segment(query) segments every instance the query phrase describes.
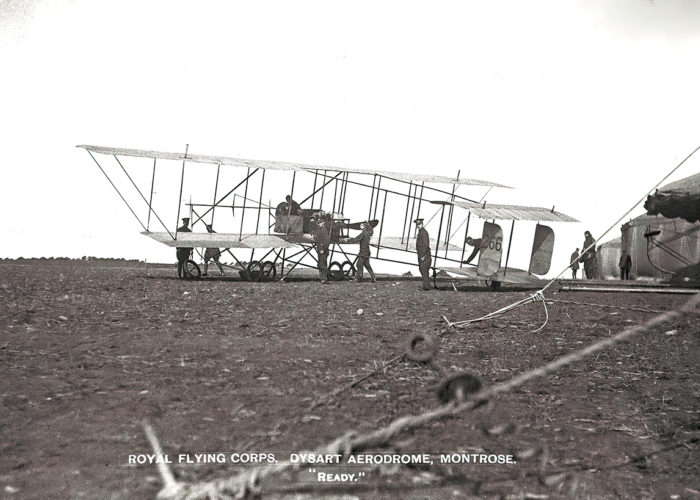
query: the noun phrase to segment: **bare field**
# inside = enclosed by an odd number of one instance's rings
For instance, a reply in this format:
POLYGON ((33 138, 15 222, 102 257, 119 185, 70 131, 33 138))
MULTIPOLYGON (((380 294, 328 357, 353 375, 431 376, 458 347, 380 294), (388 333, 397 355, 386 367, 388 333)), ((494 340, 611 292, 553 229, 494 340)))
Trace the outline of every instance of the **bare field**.
MULTIPOLYGON (((140 422, 151 422, 166 453, 239 452, 294 452, 313 449, 349 431, 367 432, 404 415, 421 413, 439 404, 429 387, 437 381, 434 370, 402 360, 325 404, 309 409, 318 399, 401 353, 412 333, 440 333, 442 314, 455 321, 480 316, 527 296, 528 292, 506 290, 496 293, 476 289, 423 292, 416 281, 320 284, 314 281, 263 283, 147 277, 136 268, 101 267, 84 263, 65 265, 4 263, 0 265, 0 493, 9 498, 154 498, 161 486, 155 465, 127 465, 129 454, 151 453, 140 422)), ((284 477, 263 486, 265 495, 275 498, 321 498, 330 493, 362 498, 525 498, 526 494, 581 498, 700 498, 699 428, 698 315, 682 317, 637 336, 632 340, 502 396, 460 418, 436 422, 398 437, 401 453, 476 452, 517 455, 515 465, 448 465, 385 467, 370 472, 358 483, 323 486, 305 479, 301 497, 283 493, 299 484, 284 477)), ((653 317, 654 313, 566 304, 549 305, 549 322, 541 332, 531 333, 545 321, 542 304, 529 304, 497 319, 440 337, 437 363, 450 371, 467 370, 480 377, 484 386, 499 382, 653 317)), ((654 294, 547 292, 549 298, 666 311, 685 303, 687 296, 654 294)), ((172 465, 176 478, 193 481, 234 474, 239 468, 230 464, 172 465)))

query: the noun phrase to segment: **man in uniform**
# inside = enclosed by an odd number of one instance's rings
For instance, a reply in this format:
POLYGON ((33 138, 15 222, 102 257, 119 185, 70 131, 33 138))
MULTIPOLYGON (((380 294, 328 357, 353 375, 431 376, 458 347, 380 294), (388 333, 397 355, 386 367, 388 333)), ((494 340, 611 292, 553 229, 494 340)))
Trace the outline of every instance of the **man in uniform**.
POLYGON ((471 254, 466 261, 462 261, 463 264, 469 264, 476 256, 479 252, 481 248, 482 240, 481 238, 474 239, 467 236, 466 243, 474 248, 471 254))
POLYGON ((290 212, 290 215, 301 215, 301 206, 297 202, 293 200, 291 195, 288 194, 285 199, 291 208, 290 212))
POLYGON ((619 261, 620 274, 621 280, 628 280, 630 279, 629 275, 632 263, 631 257, 627 251, 623 248, 619 261))
POLYGON ((275 224, 275 232, 290 232, 291 228, 291 224, 289 220, 289 216, 300 216, 303 212, 299 204, 292 199, 291 195, 287 195, 285 198, 286 201, 282 202, 276 207, 275 214, 276 221, 275 224))
POLYGON ((432 288, 429 277, 429 273, 432 261, 429 236, 427 231, 423 226, 423 219, 419 218, 414 220, 418 231, 416 238, 416 248, 420 273, 421 273, 423 290, 429 290, 432 288))
MULTIPOLYGON (((204 269, 203 276, 207 275, 209 260, 213 260, 218 267, 220 271, 220 275, 223 276, 224 274, 223 266, 219 261, 219 257, 221 253, 220 248, 206 248, 204 255, 204 269)), ((211 224, 206 224, 206 228, 208 233, 215 233, 211 224)))
POLYGON ((373 283, 376 283, 376 277, 370 264, 370 243, 373 231, 369 222, 366 221, 361 224, 362 232, 357 237, 349 239, 346 243, 359 243, 360 246, 360 250, 358 254, 356 277, 354 281, 359 282, 363 282, 363 272, 365 267, 369 273, 373 283))
POLYGON ((302 211, 301 207, 297 202, 292 199, 291 195, 287 195, 285 198, 286 201, 280 203, 276 208, 276 216, 301 215, 302 211))
POLYGON ((583 244, 583 253, 582 257, 584 265, 584 271, 587 279, 598 279, 598 276, 595 240, 589 231, 585 231, 584 236, 585 236, 585 240, 583 244))
MULTIPOLYGON (((178 262, 177 273, 178 271, 178 278, 182 278, 185 277, 185 269, 184 267, 186 262, 189 258, 190 254, 193 249, 192 247, 176 247, 176 254, 178 262)), ((190 218, 182 218, 182 227, 177 228, 177 232, 191 232, 189 226, 190 218)))
POLYGON ((328 228, 328 221, 325 214, 319 214, 316 218, 316 228, 314 234, 314 239, 316 246, 318 257, 318 268, 321 281, 322 284, 326 284, 328 279, 328 264, 327 262, 329 249, 330 239, 328 228))
POLYGON ((570 261, 570 267, 572 271, 572 279, 576 279, 577 272, 580 266, 579 265, 579 248, 575 248, 577 249, 571 254, 570 261))

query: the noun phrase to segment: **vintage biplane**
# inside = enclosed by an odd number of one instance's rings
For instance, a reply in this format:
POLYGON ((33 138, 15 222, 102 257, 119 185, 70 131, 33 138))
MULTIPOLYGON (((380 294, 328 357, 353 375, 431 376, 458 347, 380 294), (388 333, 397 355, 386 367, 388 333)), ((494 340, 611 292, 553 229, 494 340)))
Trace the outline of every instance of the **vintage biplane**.
POLYGON ((537 207, 466 202, 433 202, 443 206, 443 212, 446 207, 457 207, 467 211, 465 236, 468 233, 472 215, 485 220, 481 237, 477 239, 479 260, 477 265, 472 267, 464 266, 463 260, 459 267, 438 266, 441 270, 473 279, 482 278, 491 289, 499 289, 502 283, 525 285, 537 283, 537 275, 544 275, 549 272, 554 247, 555 235, 551 227, 541 224, 541 222, 579 222, 575 219, 556 210, 537 207), (536 225, 530 257, 530 263, 527 271, 508 266, 509 262, 516 221, 535 221, 536 225), (501 267, 504 245, 503 230, 495 221, 508 219, 511 223, 506 251, 505 265, 501 267))
MULTIPOLYGON (((242 277, 253 281, 283 279, 297 267, 317 268, 317 255, 313 235, 316 217, 321 213, 331 214, 330 276, 336 280, 354 277, 358 245, 348 244, 349 231, 359 228, 360 221, 370 221, 374 229, 372 259, 417 267, 414 218, 424 218, 426 229, 438 238, 431 238, 434 274, 442 269, 455 275, 486 280, 493 288, 502 282, 524 283, 534 275, 547 273, 551 259, 554 234, 550 227, 537 225, 529 271, 508 268, 508 261, 515 220, 556 221, 576 221, 570 217, 548 209, 485 204, 484 197, 494 188, 510 188, 494 182, 456 177, 310 165, 286 162, 254 160, 197 154, 166 152, 82 145, 141 225, 144 235, 171 247, 219 248, 232 258, 242 277), (478 265, 463 264, 472 214, 492 222, 484 222, 478 265), (500 268, 503 234, 495 219, 513 220, 504 268, 500 268), (476 200, 457 193, 459 187, 487 190, 476 200), (192 232, 177 231, 180 220, 185 214, 190 218, 192 232), (468 215, 454 231, 455 209, 466 210, 468 215), (115 170, 130 194, 123 193, 108 170, 115 170), (163 192, 179 192, 178 198, 165 205, 163 192), (140 177, 125 168, 126 158, 137 165, 140 177), (204 232, 205 224, 215 225, 216 233, 204 232), (194 179, 186 175, 194 166, 197 172, 194 179), (143 207, 141 217, 136 213, 135 202, 143 207), (266 181, 266 174, 275 176, 273 182, 266 181)), ((200 275, 199 266, 192 260, 186 267, 186 276, 196 278, 200 275)))

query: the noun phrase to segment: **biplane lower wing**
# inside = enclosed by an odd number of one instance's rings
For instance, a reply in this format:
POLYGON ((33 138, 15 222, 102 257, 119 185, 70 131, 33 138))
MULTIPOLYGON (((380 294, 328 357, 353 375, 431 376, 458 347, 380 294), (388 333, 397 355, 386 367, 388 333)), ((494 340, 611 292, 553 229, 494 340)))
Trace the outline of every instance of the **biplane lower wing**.
POLYGON ((491 276, 487 277, 481 276, 477 273, 476 267, 448 267, 440 266, 435 269, 441 270, 467 278, 475 280, 485 280, 496 281, 504 283, 524 285, 539 285, 546 282, 524 270, 508 267, 507 269, 502 267, 495 273, 491 276))
POLYGON ((278 234, 268 235, 282 240, 293 245, 304 244, 314 244, 314 238, 310 234, 302 233, 292 233, 288 234, 278 234))
MULTIPOLYGON (((415 238, 387 237, 382 235, 381 239, 375 236, 371 240, 371 244, 378 246, 381 248, 386 248, 405 251, 410 251, 414 252, 416 248, 415 238)), ((450 251, 461 251, 462 248, 450 243, 447 249, 450 251)), ((437 243, 436 239, 432 238, 430 240, 430 247, 434 252, 437 247, 437 243)), ((445 251, 445 244, 444 242, 439 245, 438 251, 445 251)))
POLYGON ((175 241, 168 232, 142 232, 141 234, 148 236, 160 243, 173 247, 196 247, 237 248, 245 248, 249 249, 262 248, 291 248, 295 246, 295 243, 307 242, 304 235, 273 235, 221 233, 201 233, 179 232, 175 241), (292 236, 297 239, 305 241, 286 241, 292 236))

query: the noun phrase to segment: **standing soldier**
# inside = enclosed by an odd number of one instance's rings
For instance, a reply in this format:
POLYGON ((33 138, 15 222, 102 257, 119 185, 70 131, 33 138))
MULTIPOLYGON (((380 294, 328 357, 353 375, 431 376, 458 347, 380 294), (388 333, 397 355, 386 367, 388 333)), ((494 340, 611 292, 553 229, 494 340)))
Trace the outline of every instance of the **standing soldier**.
POLYGON ((629 280, 630 276, 629 275, 632 263, 631 261, 631 257, 627 251, 623 249, 620 257, 619 262, 620 274, 621 280, 629 280))
MULTIPOLYGON (((185 263, 189 258, 193 248, 189 247, 176 247, 176 254, 178 262, 177 273, 178 271, 178 278, 186 277, 185 274, 185 263)), ((182 227, 177 228, 177 232, 191 232, 191 229, 187 226, 189 226, 190 218, 182 218, 182 227)))
POLYGON ((370 265, 370 243, 373 232, 369 222, 367 220, 361 224, 362 232, 357 237, 347 240, 347 243, 359 243, 360 247, 357 263, 357 275, 354 281, 359 282, 363 282, 363 271, 365 267, 369 273, 373 283, 376 283, 376 277, 370 265))
POLYGON ((328 279, 328 265, 327 261, 329 249, 330 239, 327 222, 325 214, 320 214, 316 220, 316 228, 314 234, 314 239, 316 246, 318 257, 318 268, 321 281, 322 284, 326 284, 328 279))
MULTIPOLYGON (((219 257, 221 253, 219 248, 206 248, 204 255, 204 269, 203 276, 207 276, 209 260, 213 260, 218 267, 220 271, 220 275, 223 276, 224 274, 223 266, 219 261, 219 257)), ((211 224, 206 224, 206 228, 209 233, 215 233, 211 224)))
POLYGON ((585 239, 582 250, 583 254, 582 257, 584 264, 584 271, 587 279, 598 279, 598 276, 595 240, 589 231, 584 232, 585 239))
POLYGON ((579 268, 579 248, 575 248, 577 249, 571 254, 570 261, 570 267, 572 271, 572 276, 575 281, 577 273, 577 272, 579 268))
POLYGON ((429 272, 432 262, 429 236, 427 231, 423 226, 423 219, 417 218, 414 222, 418 230, 416 241, 416 248, 420 273, 421 273, 423 285, 423 290, 430 290, 432 287, 429 278, 429 272))

